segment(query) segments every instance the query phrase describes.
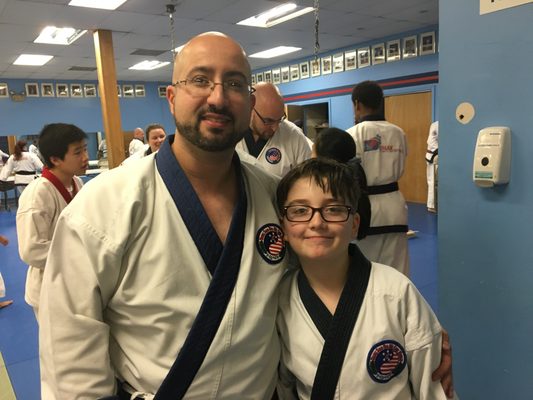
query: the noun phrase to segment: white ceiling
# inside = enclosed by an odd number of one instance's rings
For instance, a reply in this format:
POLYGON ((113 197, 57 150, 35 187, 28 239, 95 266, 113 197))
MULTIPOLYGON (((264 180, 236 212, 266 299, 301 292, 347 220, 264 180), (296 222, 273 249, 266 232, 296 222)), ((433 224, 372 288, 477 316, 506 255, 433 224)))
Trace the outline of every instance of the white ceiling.
MULTIPOLYGON (((86 8, 67 6, 69 0, 0 0, 0 78, 27 79, 66 79, 97 80, 97 71, 86 72, 70 71, 71 66, 96 67, 93 38, 90 33, 84 35, 70 46, 62 46, 32 43, 46 25, 65 26, 88 30, 103 29, 112 30, 118 80, 157 81, 169 81, 171 74, 171 65, 152 71, 139 71, 127 70, 131 66, 146 59, 172 60, 169 50, 156 58, 130 54, 138 49, 167 50, 171 48, 170 19, 166 11, 166 4, 175 4, 174 23, 174 41, 176 46, 181 45, 196 34, 207 31, 221 31, 237 39, 249 55, 279 45, 287 45, 301 47, 303 51, 268 60, 250 59, 253 69, 286 62, 292 59, 312 56, 314 51, 314 14, 310 13, 285 23, 266 29, 238 26, 236 22, 266 10, 284 1, 262 0, 129 0, 115 11, 97 10, 86 8), (42 67, 11 65, 21 53, 54 55, 53 59, 42 67)), ((319 25, 320 52, 326 52, 330 50, 423 28, 438 25, 438 0, 320 0, 319 25)), ((300 6, 313 6, 313 0, 296 0, 300 6)))

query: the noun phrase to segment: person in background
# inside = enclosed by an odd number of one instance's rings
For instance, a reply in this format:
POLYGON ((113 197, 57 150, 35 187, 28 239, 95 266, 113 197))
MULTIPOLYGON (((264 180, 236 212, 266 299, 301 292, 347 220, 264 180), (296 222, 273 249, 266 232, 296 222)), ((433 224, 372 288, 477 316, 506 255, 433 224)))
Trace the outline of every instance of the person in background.
POLYGON ((22 192, 25 186, 34 180, 43 167, 43 163, 35 154, 25 151, 26 145, 26 141, 20 140, 16 143, 14 152, 8 159, 6 163, 0 172, 0 180, 7 181, 10 175, 14 172, 15 176, 14 183, 19 186, 19 192, 22 192))
POLYGON ((7 153, 6 153, 0 149, 0 171, 4 164, 7 160, 9 158, 9 154, 7 153))
POLYGON ((427 183, 428 187, 427 198, 427 207, 429 212, 436 213, 435 188, 435 180, 436 166, 435 159, 438 154, 438 138, 439 122, 435 121, 430 125, 428 137, 427 142, 426 160, 427 166, 427 183))
POLYGON ((386 121, 383 112, 383 91, 377 82, 371 81, 364 81, 355 86, 352 92, 352 96, 356 125, 347 130, 356 143, 356 153, 366 174, 372 212, 370 226, 366 238, 357 242, 359 247, 369 260, 392 266, 409 277, 408 234, 407 208, 406 202, 399 189, 398 181, 403 174, 407 152, 407 144, 406 135, 400 127, 386 121))
MULTIPOLYGON (((1 272, 0 274, 0 298, 6 297, 5 296, 5 284, 1 272)), ((4 308, 12 304, 14 300, 3 300, 5 301, 0 301, 0 309, 4 308)), ((7 246, 9 242, 7 238, 5 236, 1 235, 0 236, 0 244, 4 246, 7 246)))
POLYGON ((446 400, 446 394, 439 382, 431 380, 432 371, 441 363, 442 329, 434 313, 411 281, 393 268, 369 261, 351 241, 356 237, 359 224, 358 205, 360 190, 349 167, 330 159, 316 158, 304 162, 287 173, 278 186, 277 200, 286 242, 298 258, 297 269, 286 275, 280 289, 280 312, 278 316, 278 326, 282 343, 282 353, 278 391, 280 399, 349 399, 354 400, 389 399, 446 400))
POLYGON ((129 157, 138 152, 141 152, 145 150, 144 136, 145 134, 143 129, 139 127, 136 127, 133 133, 133 139, 130 141, 129 146, 129 157))
POLYGON ((53 123, 43 127, 39 137, 39 147, 46 164, 40 177, 30 183, 20 197, 16 218, 19 253, 22 260, 29 265, 26 282, 25 300, 33 308, 37 321, 39 313, 39 299, 43 274, 55 226, 61 212, 78 192, 84 183, 77 175, 83 175, 88 166, 87 135, 80 129, 73 125, 61 123, 53 123))
POLYGON ((251 116, 250 129, 242 140, 237 144, 236 148, 248 153, 257 159, 259 164, 267 171, 281 177, 287 173, 292 167, 305 160, 311 156, 311 148, 302 130, 286 119, 284 99, 276 86, 271 83, 262 82, 255 86, 256 103, 251 116))
POLYGON ((155 123, 147 126, 146 129, 146 139, 149 145, 144 145, 143 151, 138 151, 134 153, 129 157, 123 161, 121 165, 127 165, 133 161, 138 160, 149 155, 158 151, 167 136, 163 126, 159 124, 155 123))

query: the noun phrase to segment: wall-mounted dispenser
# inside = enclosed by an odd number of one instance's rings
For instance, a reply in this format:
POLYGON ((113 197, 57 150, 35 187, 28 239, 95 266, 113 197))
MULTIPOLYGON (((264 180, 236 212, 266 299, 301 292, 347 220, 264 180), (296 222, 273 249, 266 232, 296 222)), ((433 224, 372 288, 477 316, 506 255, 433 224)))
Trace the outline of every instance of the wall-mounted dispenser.
POLYGON ((511 154, 511 130, 507 127, 488 127, 479 131, 476 144, 473 167, 473 180, 476 185, 482 187, 491 187, 495 185, 504 184, 508 183, 510 176, 511 154))

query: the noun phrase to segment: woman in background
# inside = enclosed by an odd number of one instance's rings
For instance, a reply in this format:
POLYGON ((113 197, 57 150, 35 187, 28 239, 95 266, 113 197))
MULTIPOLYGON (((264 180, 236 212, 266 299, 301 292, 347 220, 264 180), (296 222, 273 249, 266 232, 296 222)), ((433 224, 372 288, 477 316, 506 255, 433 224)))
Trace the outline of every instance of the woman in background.
POLYGON ((10 175, 15 174, 14 184, 19 186, 19 192, 22 192, 23 188, 32 181, 43 168, 43 163, 35 154, 25 151, 26 145, 26 141, 20 140, 16 143, 14 152, 8 159, 0 173, 0 180, 7 181, 10 175))

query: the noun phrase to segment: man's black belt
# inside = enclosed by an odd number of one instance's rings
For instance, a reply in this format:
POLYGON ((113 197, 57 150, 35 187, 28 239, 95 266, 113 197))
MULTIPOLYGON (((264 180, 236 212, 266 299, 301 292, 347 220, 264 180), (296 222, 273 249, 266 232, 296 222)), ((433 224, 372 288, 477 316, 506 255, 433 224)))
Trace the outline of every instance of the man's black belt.
POLYGON ((36 173, 36 171, 16 171, 15 174, 18 175, 35 175, 36 173))
POLYGON ((374 195, 387 193, 394 192, 399 190, 398 182, 393 182, 391 183, 382 185, 370 186, 368 188, 368 194, 370 195, 374 195))

